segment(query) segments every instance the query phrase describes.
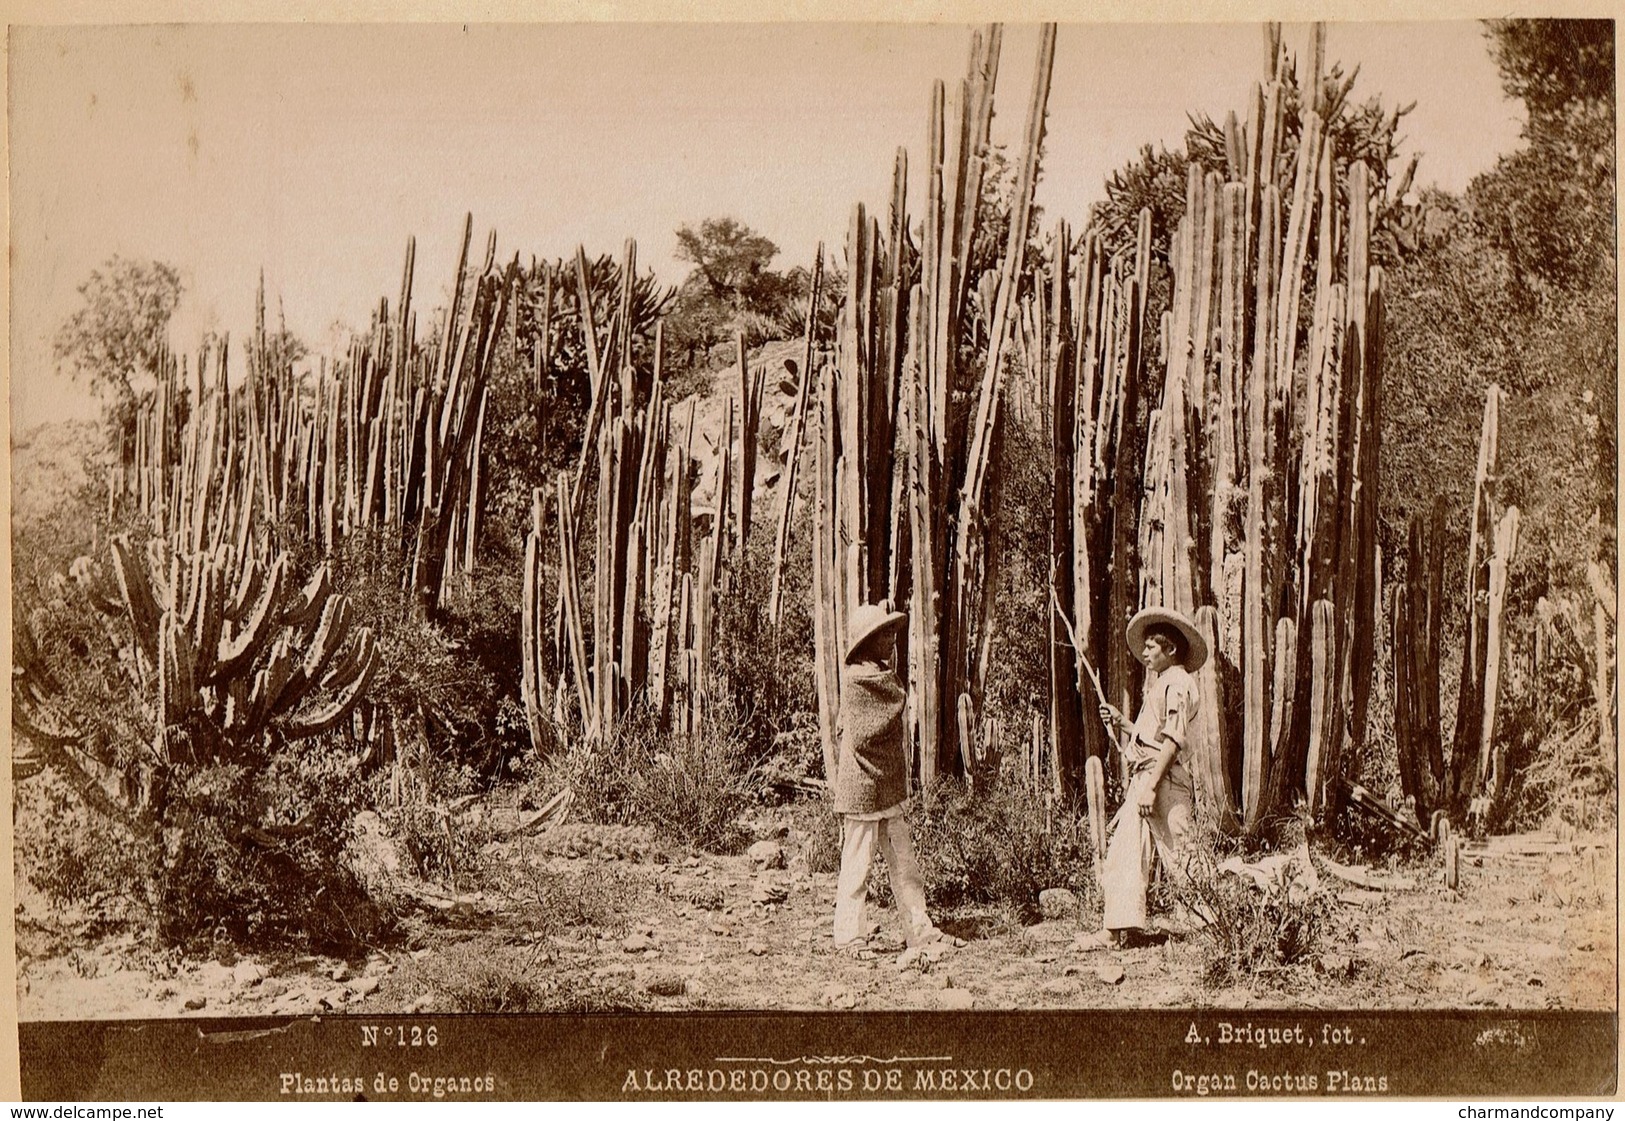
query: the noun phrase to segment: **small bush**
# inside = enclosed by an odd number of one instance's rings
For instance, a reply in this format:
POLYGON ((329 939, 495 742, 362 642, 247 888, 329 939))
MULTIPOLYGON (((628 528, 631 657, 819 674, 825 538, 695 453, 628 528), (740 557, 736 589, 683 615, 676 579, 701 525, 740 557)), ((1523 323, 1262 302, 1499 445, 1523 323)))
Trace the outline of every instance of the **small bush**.
POLYGON ((1198 845, 1188 853, 1183 877, 1169 879, 1169 894, 1199 920, 1201 934, 1205 941, 1204 984, 1220 987, 1257 980, 1279 985, 1295 967, 1308 967, 1335 942, 1347 936, 1326 893, 1309 889, 1289 863, 1263 888, 1247 877, 1220 871, 1214 850, 1198 845))
POLYGON ((816 873, 835 873, 839 871, 842 848, 841 826, 838 818, 828 811, 828 803, 819 803, 823 811, 820 822, 808 832, 806 854, 810 871, 816 873))
POLYGON ((661 830, 670 830, 698 849, 721 853, 741 852, 750 837, 737 820, 753 799, 748 773, 741 766, 742 742, 732 734, 725 738, 703 735, 675 738, 668 742, 668 750, 654 753, 647 767, 633 774, 631 796, 637 819, 661 830))
POLYGON ((588 1013, 642 1011, 653 1008, 653 1002, 648 995, 621 982, 600 982, 568 971, 548 977, 541 985, 541 1007, 549 1012, 568 1013, 588 1013))
POLYGON ((635 711, 606 745, 575 741, 537 767, 540 785, 549 794, 568 785, 575 793, 573 812, 588 820, 605 824, 643 824, 704 850, 725 853, 740 851, 749 837, 737 821, 753 800, 753 777, 746 761, 743 728, 722 705, 695 735, 661 733, 646 710, 635 711))
POLYGON ((64 907, 82 905, 93 896, 104 893, 140 900, 145 864, 152 858, 148 845, 100 815, 86 808, 54 772, 48 769, 19 788, 14 814, 14 834, 17 868, 53 904, 64 907))
MULTIPOLYGON (((753 766, 783 752, 787 743, 805 746, 807 730, 816 730, 816 699, 813 655, 810 583, 810 563, 794 545, 787 559, 781 586, 781 620, 776 628, 767 617, 778 502, 758 503, 749 540, 734 564, 734 592, 719 599, 712 655, 713 694, 726 724, 741 742, 747 760, 753 766)), ((797 524, 810 517, 810 497, 801 504, 797 524)))
POLYGON ((345 855, 350 821, 361 797, 361 785, 346 755, 326 741, 311 740, 282 749, 261 772, 233 766, 198 767, 170 789, 163 849, 154 878, 159 933, 169 942, 186 945, 227 937, 243 946, 262 948, 295 946, 321 952, 346 953, 372 945, 389 929, 389 918, 373 901, 345 855), (301 822, 297 836, 255 836, 264 827, 301 822))
POLYGON ((956 780, 944 780, 933 792, 931 811, 917 810, 911 821, 932 908, 948 911, 967 906, 997 904, 1006 907, 1023 922, 1038 920, 1038 896, 1045 888, 1071 888, 1087 909, 1098 905, 1087 819, 1077 808, 1056 806, 1048 815, 1043 800, 1017 781, 996 780, 990 788, 972 794, 956 780))
POLYGON ((446 979, 442 985, 455 1011, 474 1013, 507 1013, 541 1011, 544 1007, 542 990, 529 978, 487 961, 476 961, 469 965, 466 972, 446 979))
POLYGON ((624 929, 626 909, 637 893, 638 883, 621 868, 598 861, 571 862, 571 866, 561 870, 548 866, 538 846, 526 845, 517 850, 512 860, 486 862, 480 883, 511 898, 524 908, 528 927, 539 936, 552 935, 571 928, 585 928, 594 932, 617 933, 624 929))
POLYGON ((506 1013, 635 1011, 652 1007, 648 997, 621 980, 598 980, 573 969, 545 974, 547 955, 535 949, 512 947, 493 949, 486 943, 466 943, 453 946, 435 958, 426 978, 455 1011, 477 1013, 506 1013))
POLYGON ((431 769, 426 777, 403 770, 400 790, 386 793, 391 780, 381 773, 372 783, 372 801, 413 871, 424 880, 457 886, 478 873, 479 851, 490 838, 488 831, 477 822, 465 822, 447 810, 444 800, 469 793, 474 778, 467 769, 443 766, 431 769))
POLYGON ((811 780, 822 775, 823 765, 821 736, 816 711, 801 711, 793 714, 789 728, 775 735, 770 750, 757 767, 758 783, 765 798, 787 802, 796 800, 816 788, 811 780))

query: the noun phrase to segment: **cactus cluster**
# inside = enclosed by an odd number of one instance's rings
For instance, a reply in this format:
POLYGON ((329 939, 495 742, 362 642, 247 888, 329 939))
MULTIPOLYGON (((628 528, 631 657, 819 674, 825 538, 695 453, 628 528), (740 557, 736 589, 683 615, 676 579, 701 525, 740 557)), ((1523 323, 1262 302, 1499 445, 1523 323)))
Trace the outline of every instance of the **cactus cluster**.
POLYGON ((255 550, 223 546, 210 553, 186 553, 155 540, 145 550, 134 549, 125 536, 110 541, 109 552, 143 690, 154 699, 154 724, 160 757, 168 762, 233 761, 257 752, 270 730, 289 740, 330 731, 351 715, 377 669, 378 653, 371 628, 357 624, 348 598, 334 591, 325 565, 300 587, 289 577, 285 556, 269 560, 255 550))
POLYGON ((1506 792, 1510 778, 1505 742, 1496 743, 1495 733, 1504 666, 1510 654, 1504 624, 1507 573, 1518 542, 1520 515, 1517 506, 1503 506, 1497 498, 1500 388, 1492 384, 1486 392, 1465 570, 1468 576, 1462 613, 1464 644, 1453 744, 1448 768, 1444 759, 1440 709, 1441 679, 1440 643, 1443 612, 1443 509, 1439 505, 1425 517, 1414 517, 1409 528, 1406 579, 1393 589, 1391 619, 1396 753, 1402 796, 1417 819, 1425 825, 1439 809, 1455 816, 1487 816, 1506 792))
POLYGON ((1055 27, 1044 26, 1011 207, 1010 231, 996 268, 973 276, 972 248, 977 243, 989 181, 990 131, 1003 31, 996 25, 974 36, 966 76, 957 93, 958 120, 951 129, 944 84, 933 87, 925 167, 926 209, 917 222, 906 211, 908 165, 905 151, 898 152, 886 225, 856 207, 847 239, 848 285, 838 341, 838 361, 820 371, 816 428, 813 593, 817 688, 826 775, 834 770, 840 667, 848 615, 860 603, 888 599, 909 607, 906 674, 913 697, 915 769, 927 789, 939 772, 968 772, 976 749, 991 639, 990 477, 997 468, 1006 351, 1015 330, 1025 248, 1053 61, 1055 27), (969 369, 962 339, 975 328, 987 333, 982 369, 969 369), (923 233, 919 247, 911 236, 917 223, 923 233))
POLYGON ((41 641, 63 618, 40 606, 16 618, 11 721, 29 745, 13 775, 23 779, 50 764, 94 807, 143 835, 151 833, 156 790, 171 767, 200 764, 256 764, 280 743, 333 730, 347 720, 359 726, 360 738, 375 747, 385 729, 360 704, 378 667, 378 653, 372 629, 355 623, 349 601, 334 591, 325 566, 301 586, 290 578, 285 558, 227 544, 206 552, 189 551, 183 538, 152 539, 142 548, 121 534, 110 539, 105 563, 88 554, 75 560, 58 593, 77 592, 93 610, 86 618, 98 620, 63 643, 41 641), (91 688, 67 682, 68 667, 52 659, 66 652, 99 676, 91 688), (105 653, 89 650, 89 644, 105 644, 105 653))
POLYGON ((234 529, 239 546, 255 526, 296 531, 323 553, 334 551, 346 537, 366 529, 397 535, 408 548, 407 580, 425 611, 440 609, 466 585, 473 568, 483 494, 480 468, 490 372, 517 276, 517 258, 500 272, 494 268, 495 235, 488 240, 483 268, 471 277, 468 265, 472 218, 466 218, 452 293, 441 332, 419 342, 412 298, 416 242, 408 242, 398 306, 381 299, 368 333, 354 340, 348 354, 307 384, 295 371, 282 331, 267 333, 262 281, 246 379, 234 389, 227 380, 229 341, 198 354, 194 387, 186 360, 165 355, 155 394, 141 407, 127 464, 117 470, 113 491, 163 539, 179 535, 192 552, 215 551, 234 529))
MULTIPOLYGON (((1074 604, 1082 655, 1101 667, 1109 700, 1128 710, 1138 695, 1140 670, 1121 640, 1123 624, 1142 605, 1181 609, 1207 633, 1215 656, 1199 675, 1203 722, 1194 769, 1200 797, 1219 822, 1255 830, 1302 793, 1317 814, 1335 813, 1343 796, 1340 778, 1364 733, 1377 614, 1376 481, 1382 329, 1382 272, 1369 262, 1372 186, 1365 164, 1349 163, 1345 200, 1334 184, 1335 155, 1319 97, 1318 50, 1295 150, 1284 144, 1287 61, 1276 37, 1266 82, 1254 87, 1247 119, 1227 119, 1227 170, 1189 169, 1183 218, 1171 238, 1172 297, 1160 325, 1160 346, 1146 346, 1144 313, 1151 215, 1142 213, 1133 261, 1107 262, 1096 237, 1087 238, 1078 275, 1069 279, 1070 256, 1058 248, 1038 319, 1058 341, 1046 349, 1052 400, 1076 403, 1053 431, 1057 463, 1071 462, 1071 517, 1057 498, 1054 573, 1057 613, 1074 604), (1313 316, 1300 346, 1300 313, 1307 306, 1313 316)), ((1078 721, 1078 706, 1094 707, 1094 689, 1079 672, 1052 707, 1057 782, 1071 786, 1084 757, 1098 756, 1105 746, 1093 720, 1078 721)), ((1068 652, 1057 651, 1053 680, 1064 682, 1068 652)))
MULTIPOLYGON (((1101 698, 1132 711, 1141 687, 1141 667, 1121 639, 1124 624, 1141 606, 1171 605, 1194 618, 1216 655, 1199 675, 1202 719, 1194 762, 1201 800, 1224 826, 1257 830, 1301 796, 1321 819, 1338 814, 1366 729, 1379 608, 1377 499, 1384 281, 1371 256, 1373 214, 1389 204, 1359 158, 1339 160, 1329 125, 1342 93, 1322 80, 1323 30, 1316 29, 1296 140, 1287 142, 1291 61, 1272 26, 1267 69, 1243 119, 1227 119, 1224 170, 1190 169, 1183 217, 1170 239, 1171 296, 1159 324, 1146 321, 1153 266, 1151 213, 1141 213, 1132 248, 1112 257, 1095 231, 1078 242, 1063 222, 1036 268, 1025 246, 1053 52, 1053 28, 1045 30, 1011 206, 1011 239, 996 267, 970 277, 1001 36, 997 26, 976 37, 951 130, 942 87, 932 98, 922 247, 915 251, 905 206, 907 161, 898 153, 891 213, 883 226, 858 209, 847 240, 848 290, 836 364, 819 372, 813 565, 817 676, 827 763, 832 757, 843 618, 856 602, 886 597, 911 604, 907 665, 919 777, 972 768, 993 622, 985 575, 996 563, 988 493, 996 487, 1001 404, 1048 427, 1052 478, 1050 718, 1025 767, 1036 782, 1046 752, 1054 791, 1103 800, 1109 743, 1091 712, 1101 698), (979 379, 966 376, 962 333, 973 322, 984 350, 979 379)), ((1499 549, 1502 572, 1516 532, 1503 524, 1499 549)), ((1479 678, 1493 691, 1494 653, 1479 678)))
POLYGON ((541 751, 555 746, 562 730, 570 726, 566 699, 573 694, 582 734, 589 742, 607 739, 636 703, 645 703, 661 728, 694 729, 706 705, 718 596, 729 588, 729 575, 749 533, 756 448, 766 374, 748 366, 742 339, 738 344, 740 392, 730 404, 714 467, 714 508, 697 509, 694 403, 674 440, 672 411, 663 387, 664 331, 658 324, 651 368, 641 370, 633 359, 630 306, 637 245, 627 242, 620 304, 602 339, 587 294, 585 255, 577 251, 577 280, 592 397, 580 458, 574 471, 562 471, 554 486, 533 492, 531 525, 526 541, 521 629, 522 691, 532 743, 541 751), (579 527, 590 480, 594 480, 595 533, 592 541, 591 598, 584 596, 579 527), (557 540, 557 596, 547 597, 546 562, 549 540, 557 540), (552 506, 555 531, 549 532, 547 507, 552 506))
MULTIPOLYGON (((451 304, 435 337, 419 342, 412 302, 415 244, 408 243, 398 306, 381 300, 370 330, 331 368, 324 359, 314 377, 298 374, 285 330, 267 331, 263 279, 244 379, 228 381, 229 341, 205 346, 194 365, 168 352, 161 357, 155 392, 142 402, 108 488, 114 513, 144 523, 150 532, 144 548, 119 535, 108 543, 107 565, 82 557, 71 573, 95 607, 127 623, 129 683, 150 706, 150 741, 159 760, 169 763, 243 759, 277 738, 301 738, 332 730, 355 716, 369 753, 392 736, 393 723, 359 711, 380 661, 373 630, 358 623, 348 599, 335 591, 325 563, 302 587, 295 584, 288 542, 301 538, 319 554, 332 555, 347 537, 367 530, 401 543, 405 579, 420 610, 433 613, 469 583, 483 498, 480 465, 490 372, 517 274, 517 259, 501 272, 494 269, 494 234, 478 274, 469 271, 470 218, 464 226, 451 304)), ((43 714, 53 705, 50 689, 23 690, 23 731, 62 723, 43 714)))

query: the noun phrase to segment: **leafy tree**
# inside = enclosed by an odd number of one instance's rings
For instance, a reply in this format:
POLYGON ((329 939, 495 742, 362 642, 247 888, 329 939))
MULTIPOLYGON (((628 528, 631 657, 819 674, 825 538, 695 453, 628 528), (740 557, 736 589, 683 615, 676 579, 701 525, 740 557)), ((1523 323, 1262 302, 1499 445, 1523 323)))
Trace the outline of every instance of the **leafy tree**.
POLYGON ((1477 179, 1469 190, 1491 242, 1510 258, 1519 296, 1526 301, 1549 300, 1587 288, 1612 269, 1614 199, 1613 24, 1604 20, 1497 20, 1487 24, 1487 37, 1508 95, 1523 99, 1528 112, 1524 149, 1501 158, 1494 172, 1477 179))
POLYGON ((696 266, 678 289, 669 326, 673 357, 692 365, 701 354, 738 332, 752 345, 788 334, 788 324, 805 312, 800 306, 810 280, 804 272, 779 273, 768 267, 780 251, 776 243, 731 217, 702 220, 697 230, 686 224, 677 230, 678 257, 696 266))
POLYGON ((155 374, 166 345, 166 329, 184 288, 177 269, 161 262, 126 259, 115 254, 77 288, 84 303, 58 329, 53 348, 59 367, 89 378, 94 391, 111 396, 114 408, 125 408, 133 401, 143 380, 155 374))
POLYGON ((1425 194, 1417 206, 1418 254, 1391 274, 1383 456, 1384 517, 1397 528, 1441 494, 1449 504, 1452 537, 1463 537, 1485 387, 1495 381, 1508 393, 1501 426, 1502 497, 1522 509, 1525 525, 1518 564, 1522 594, 1532 597, 1581 578, 1585 559, 1612 554, 1616 450, 1615 264, 1613 259, 1614 167, 1612 24, 1605 21, 1490 21, 1485 33, 1508 95, 1523 98, 1528 112, 1524 146, 1475 179, 1460 200, 1438 192, 1425 194))
POLYGON ((1614 92, 1614 36, 1612 20, 1592 19, 1504 20, 1487 21, 1491 53, 1499 68, 1507 95, 1523 101, 1531 114, 1531 125, 1538 129, 1540 122, 1562 117, 1576 104, 1609 102, 1614 92))
POLYGON ((731 217, 703 220, 698 231, 685 224, 676 231, 679 258, 693 263, 713 295, 720 299, 742 301, 760 281, 770 262, 779 252, 778 245, 731 217))

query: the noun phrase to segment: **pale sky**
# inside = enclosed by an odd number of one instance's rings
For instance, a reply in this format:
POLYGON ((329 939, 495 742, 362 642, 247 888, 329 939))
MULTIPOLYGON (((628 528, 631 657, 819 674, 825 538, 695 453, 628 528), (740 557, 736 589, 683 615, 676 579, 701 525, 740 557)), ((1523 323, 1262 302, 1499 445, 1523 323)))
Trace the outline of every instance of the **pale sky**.
MULTIPOLYGON (((51 335, 77 304, 76 286, 110 255, 163 260, 180 268, 187 291, 173 324, 174 345, 190 352, 206 328, 247 335, 260 268, 292 331, 325 352, 335 323, 363 327, 381 295, 395 301, 407 236, 418 237, 416 301, 425 310, 443 301, 465 212, 474 212, 476 253, 495 227, 499 258, 616 252, 629 235, 664 283, 679 283, 689 267, 673 257, 678 225, 730 214, 772 238, 783 250, 776 267, 809 263, 818 240, 839 253, 853 203, 885 207, 896 147, 908 147, 917 199, 931 79, 962 76, 970 35, 966 26, 850 24, 14 27, 10 48, 12 278, 11 393, 14 431, 57 416, 90 414, 85 388, 52 373, 51 335)), ((1147 143, 1181 143, 1188 113, 1240 111, 1263 63, 1258 25, 1062 25, 1058 35, 1040 205, 1081 227, 1107 176, 1147 143)), ((1327 58, 1363 66, 1355 95, 1419 104, 1402 128, 1407 152, 1423 152, 1418 181, 1457 190, 1517 145, 1522 107, 1504 100, 1477 22, 1330 25, 1327 58)), ((1006 28, 994 139, 1015 140, 1023 124, 1037 40, 1036 27, 1006 28)), ((1306 50, 1307 27, 1287 28, 1293 50, 1306 50)))

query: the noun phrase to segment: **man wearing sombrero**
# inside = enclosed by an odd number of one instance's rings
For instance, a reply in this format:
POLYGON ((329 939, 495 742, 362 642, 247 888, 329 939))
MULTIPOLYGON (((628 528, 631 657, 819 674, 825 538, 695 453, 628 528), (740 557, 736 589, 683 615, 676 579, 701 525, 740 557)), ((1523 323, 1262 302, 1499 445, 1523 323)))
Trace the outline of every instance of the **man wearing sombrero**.
POLYGON ((903 715, 906 695, 895 669, 896 635, 908 616, 883 604, 863 604, 852 613, 848 626, 850 637, 841 676, 840 701, 840 747, 834 786, 834 811, 843 817, 842 859, 837 888, 834 931, 836 946, 849 949, 861 943, 869 871, 877 846, 886 861, 892 890, 905 923, 908 944, 917 945, 943 938, 927 915, 924 884, 906 824, 907 789, 903 715))
POLYGON ((1192 675, 1208 658, 1207 643, 1199 630, 1180 612, 1155 606, 1141 611, 1129 622, 1126 633, 1129 648, 1141 659, 1149 673, 1138 718, 1131 723, 1113 706, 1102 703, 1099 712, 1110 733, 1121 738, 1122 751, 1131 776, 1123 805, 1113 820, 1103 870, 1104 914, 1100 945, 1123 946, 1130 932, 1147 927, 1147 896, 1154 849, 1170 872, 1179 872, 1178 854, 1194 829, 1194 790, 1185 757, 1189 729, 1196 715, 1198 692, 1192 675))

